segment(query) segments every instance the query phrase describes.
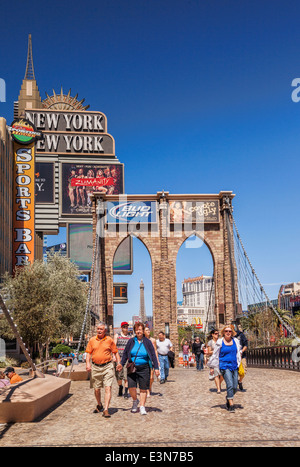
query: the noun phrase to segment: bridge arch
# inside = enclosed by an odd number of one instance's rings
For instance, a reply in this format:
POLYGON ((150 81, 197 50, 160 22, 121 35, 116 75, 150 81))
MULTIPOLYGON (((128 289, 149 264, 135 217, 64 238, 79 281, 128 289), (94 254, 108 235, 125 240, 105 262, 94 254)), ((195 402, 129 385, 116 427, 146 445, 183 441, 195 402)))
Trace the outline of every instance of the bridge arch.
POLYGON ((179 248, 177 255, 176 265, 178 316, 178 321, 187 325, 201 325, 201 332, 207 334, 209 330, 216 325, 214 303, 215 290, 214 279, 214 260, 213 251, 207 244, 202 235, 194 231, 184 239, 179 248))
MULTIPOLYGON (((100 285, 104 306, 100 309, 99 316, 113 326, 113 258, 118 247, 126 237, 130 235, 139 239, 146 247, 150 255, 152 270, 152 298, 154 331, 167 330, 174 342, 178 342, 177 311, 176 262, 179 249, 186 240, 194 235, 201 239, 210 251, 213 263, 215 291, 215 320, 217 326, 235 320, 238 300, 238 293, 236 285, 236 276, 232 233, 228 211, 228 201, 231 206, 234 195, 230 192, 221 192, 216 195, 170 195, 164 192, 159 192, 155 195, 126 195, 129 203, 141 202, 154 203, 157 214, 154 227, 149 224, 145 228, 134 233, 117 227, 111 232, 104 226, 102 230, 104 234, 101 240, 103 245, 102 266, 101 265, 102 279, 106 281, 106 288, 100 285), (192 223, 190 227, 175 229, 174 221, 170 220, 170 207, 173 202, 184 199, 186 203, 200 203, 205 207, 203 221, 199 228, 192 223)), ((98 220, 97 209, 99 198, 104 206, 107 201, 119 202, 115 195, 105 195, 94 192, 93 201, 94 212, 93 221, 95 235, 98 220)))
POLYGON ((129 254, 131 255, 132 263, 132 273, 128 275, 119 274, 115 270, 114 279, 114 283, 124 282, 127 283, 128 289, 128 303, 114 304, 113 315, 113 319, 114 325, 123 321, 131 320, 132 316, 139 316, 140 307, 142 308, 141 312, 145 311, 143 322, 148 321, 147 317, 153 315, 152 310, 152 290, 153 286, 152 281, 152 264, 151 255, 147 243, 147 239, 143 239, 134 233, 130 233, 124 238, 120 242, 116 247, 114 255, 113 264, 115 264, 116 255, 124 243, 130 239, 132 241, 128 245, 130 248, 129 254), (141 294, 145 296, 141 303, 141 294), (141 280, 143 282, 143 286, 141 290, 141 280))

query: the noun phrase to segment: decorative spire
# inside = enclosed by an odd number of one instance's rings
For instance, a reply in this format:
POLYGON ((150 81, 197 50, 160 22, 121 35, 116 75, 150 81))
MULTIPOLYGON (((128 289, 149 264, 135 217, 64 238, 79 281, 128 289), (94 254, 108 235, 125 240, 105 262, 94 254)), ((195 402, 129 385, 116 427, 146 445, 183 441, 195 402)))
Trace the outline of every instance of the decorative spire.
POLYGON ((142 279, 141 278, 140 289, 140 303, 139 318, 141 322, 145 323, 146 321, 145 301, 144 296, 144 284, 142 279))
POLYGON ((29 34, 28 41, 28 48, 27 61, 25 75, 24 79, 27 80, 35 80, 34 68, 33 63, 32 44, 31 34, 29 34))

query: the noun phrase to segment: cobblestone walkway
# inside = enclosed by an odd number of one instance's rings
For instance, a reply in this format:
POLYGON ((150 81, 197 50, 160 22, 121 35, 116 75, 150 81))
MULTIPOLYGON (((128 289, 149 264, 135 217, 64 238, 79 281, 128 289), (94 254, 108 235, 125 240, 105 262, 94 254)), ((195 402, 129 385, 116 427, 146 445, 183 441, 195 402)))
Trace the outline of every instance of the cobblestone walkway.
POLYGON ((0 425, 0 446, 129 446, 170 447, 223 446, 300 446, 300 433, 299 422, 300 416, 299 373, 279 370, 249 369, 244 382, 245 391, 235 395, 236 412, 230 415, 225 408, 225 390, 218 396, 213 382, 208 381, 208 369, 197 373, 195 369, 175 368, 170 371, 169 381, 162 386, 156 381, 153 386, 153 394, 146 404, 148 416, 130 413, 131 400, 117 397, 117 383, 113 387, 113 395, 110 408, 111 419, 104 419, 102 415, 92 413, 95 406, 94 396, 88 381, 72 382, 69 397, 33 423, 0 425))

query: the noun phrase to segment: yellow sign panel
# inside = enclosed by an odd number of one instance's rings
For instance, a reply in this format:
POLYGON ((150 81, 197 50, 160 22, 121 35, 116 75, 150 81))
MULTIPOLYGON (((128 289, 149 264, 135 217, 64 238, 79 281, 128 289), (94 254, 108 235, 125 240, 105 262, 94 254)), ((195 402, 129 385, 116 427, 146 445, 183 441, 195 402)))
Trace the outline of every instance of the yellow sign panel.
POLYGON ((194 317, 192 321, 192 325, 203 325, 202 321, 200 317, 194 317))
POLYGON ((35 198, 34 158, 34 143, 24 145, 14 142, 14 180, 13 203, 13 268, 25 265, 34 261, 34 220, 35 198))

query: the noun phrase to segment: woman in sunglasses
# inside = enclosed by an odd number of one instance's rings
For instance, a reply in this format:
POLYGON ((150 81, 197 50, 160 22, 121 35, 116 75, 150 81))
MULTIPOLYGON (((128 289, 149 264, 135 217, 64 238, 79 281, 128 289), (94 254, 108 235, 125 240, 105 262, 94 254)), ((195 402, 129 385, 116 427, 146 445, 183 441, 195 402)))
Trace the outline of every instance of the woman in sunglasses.
POLYGON ((210 370, 210 374, 214 375, 214 369, 219 367, 221 375, 222 375, 225 381, 227 390, 226 405, 229 412, 234 412, 233 398, 238 386, 238 369, 241 362, 241 347, 239 341, 234 337, 236 333, 233 325, 226 325, 221 331, 221 338, 217 340, 213 353, 208 363, 210 370))
MULTIPOLYGON (((211 381, 214 380, 217 388, 217 394, 221 394, 221 384, 223 380, 223 376, 221 374, 219 367, 215 368, 214 367, 210 373, 209 378, 211 381)), ((219 331, 215 329, 213 329, 210 334, 210 336, 209 340, 207 344, 208 352, 208 357, 210 358, 213 354, 214 349, 219 338, 219 331)), ((209 359, 207 365, 209 366, 209 359)))

